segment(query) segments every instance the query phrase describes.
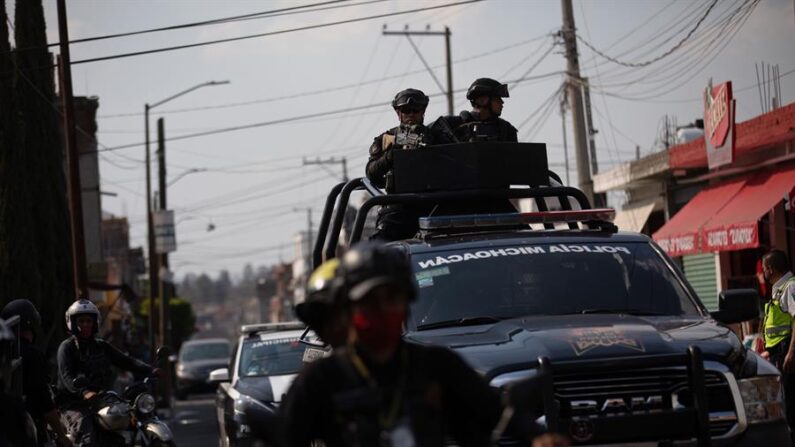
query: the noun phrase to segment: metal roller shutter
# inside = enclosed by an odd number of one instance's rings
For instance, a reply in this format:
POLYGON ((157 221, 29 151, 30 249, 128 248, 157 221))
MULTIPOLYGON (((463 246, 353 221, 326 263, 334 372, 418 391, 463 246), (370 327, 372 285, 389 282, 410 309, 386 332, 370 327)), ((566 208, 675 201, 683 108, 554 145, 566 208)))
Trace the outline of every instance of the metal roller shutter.
POLYGON ((718 292, 716 270, 716 253, 706 253, 708 254, 689 255, 683 256, 683 265, 684 273, 686 277, 702 302, 710 311, 718 310, 717 296, 718 292))

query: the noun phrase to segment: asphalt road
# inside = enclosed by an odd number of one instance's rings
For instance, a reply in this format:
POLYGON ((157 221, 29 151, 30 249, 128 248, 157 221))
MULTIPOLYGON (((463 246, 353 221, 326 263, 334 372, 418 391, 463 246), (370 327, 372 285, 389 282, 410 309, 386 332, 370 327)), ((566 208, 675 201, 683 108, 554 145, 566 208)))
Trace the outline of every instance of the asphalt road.
POLYGON ((178 447, 215 447, 219 445, 219 440, 215 411, 214 394, 203 394, 190 396, 188 400, 175 402, 174 415, 167 421, 172 430, 178 447))

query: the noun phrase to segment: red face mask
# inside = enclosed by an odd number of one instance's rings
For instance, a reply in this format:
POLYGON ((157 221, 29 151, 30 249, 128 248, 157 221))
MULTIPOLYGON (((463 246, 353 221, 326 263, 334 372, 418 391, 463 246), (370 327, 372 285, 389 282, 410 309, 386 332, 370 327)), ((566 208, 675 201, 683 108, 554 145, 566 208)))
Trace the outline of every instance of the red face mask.
POLYGON ((360 342, 367 348, 376 351, 381 351, 394 348, 399 343, 402 332, 402 328, 405 317, 405 311, 386 311, 365 313, 360 311, 354 312, 352 316, 352 323, 355 328, 360 342))
POLYGON ((79 329, 78 337, 83 338, 89 338, 92 336, 93 332, 93 328, 91 327, 84 327, 79 329))

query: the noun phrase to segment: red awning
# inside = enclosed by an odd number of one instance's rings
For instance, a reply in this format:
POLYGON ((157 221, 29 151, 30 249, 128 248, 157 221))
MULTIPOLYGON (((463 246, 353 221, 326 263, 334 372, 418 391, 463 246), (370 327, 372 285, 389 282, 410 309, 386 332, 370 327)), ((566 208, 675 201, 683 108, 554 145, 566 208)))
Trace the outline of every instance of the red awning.
POLYGON ((762 173, 756 175, 745 182, 743 187, 728 203, 706 222, 701 233, 701 248, 703 252, 711 252, 754 248, 759 246, 758 221, 777 204, 788 196, 795 186, 795 167, 785 170, 762 173))
POLYGON ((701 229, 709 219, 725 206, 742 188, 748 178, 742 178, 701 191, 677 213, 658 231, 653 235, 653 239, 671 256, 679 256, 690 254, 699 253, 701 249, 700 237, 701 229))

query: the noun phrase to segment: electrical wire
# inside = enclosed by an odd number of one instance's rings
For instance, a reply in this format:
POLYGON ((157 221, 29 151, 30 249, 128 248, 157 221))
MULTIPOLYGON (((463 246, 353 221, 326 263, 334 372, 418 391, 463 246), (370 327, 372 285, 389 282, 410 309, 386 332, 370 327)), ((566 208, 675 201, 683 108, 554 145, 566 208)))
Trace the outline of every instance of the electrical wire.
MULTIPOLYGON (((284 118, 218 129, 166 138, 164 141, 175 141, 220 134, 242 130, 268 126, 330 115, 376 108, 390 106, 391 102, 379 102, 381 103, 370 104, 342 109, 320 112, 304 115, 284 118)), ((531 80, 541 79, 559 75, 563 72, 557 71, 536 76, 525 76, 516 80, 507 81, 510 83, 519 83, 531 80)), ((98 152, 113 151, 144 146, 145 143, 133 143, 99 149, 98 152)), ((427 95, 431 97, 437 97, 443 95, 440 93, 427 95)), ((454 90, 455 93, 464 92, 466 88, 454 90)))
POLYGON ((684 38, 671 48, 659 56, 643 62, 635 63, 621 61, 605 54, 580 36, 576 35, 578 40, 594 52, 604 58, 614 63, 628 67, 638 68, 647 66, 659 61, 669 56, 682 47, 686 41, 690 39, 712 10, 719 0, 712 0, 712 2, 705 12, 701 17, 696 24, 684 38))
POLYGON ((72 61, 72 65, 84 64, 159 53, 212 45, 285 34, 295 32, 324 28, 372 20, 401 15, 432 10, 463 5, 478 2, 484 0, 462 0, 462 1, 393 12, 323 23, 268 32, 214 40, 152 49, 104 56, 72 61))

